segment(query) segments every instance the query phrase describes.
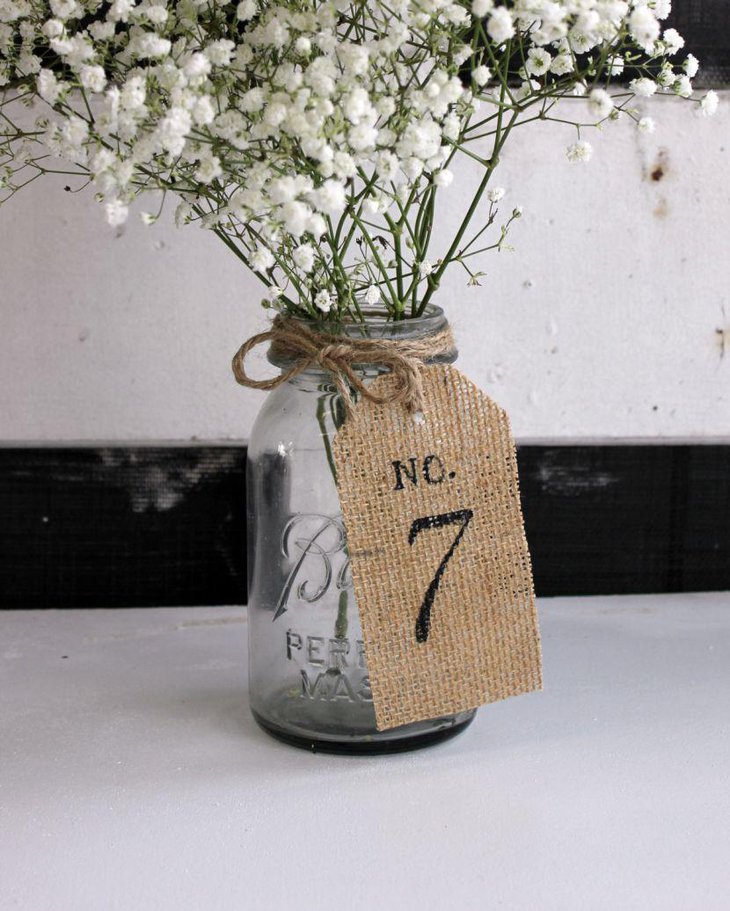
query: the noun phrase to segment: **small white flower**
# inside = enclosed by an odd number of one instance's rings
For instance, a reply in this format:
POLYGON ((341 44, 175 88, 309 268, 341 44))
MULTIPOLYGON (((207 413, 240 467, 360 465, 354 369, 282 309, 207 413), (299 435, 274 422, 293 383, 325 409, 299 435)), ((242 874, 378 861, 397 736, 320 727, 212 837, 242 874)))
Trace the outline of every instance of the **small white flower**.
POLYGON ((56 103, 61 91, 61 87, 55 75, 51 70, 45 69, 41 69, 37 77, 37 89, 38 93, 43 100, 52 105, 56 103))
POLYGON ((106 85, 106 75, 103 67, 96 65, 92 66, 88 65, 82 67, 80 74, 80 81, 83 87, 93 93, 99 93, 103 91, 106 85))
POLYGON ((259 247, 251 254, 250 263, 254 271, 265 272, 271 269, 275 263, 275 259, 271 251, 266 247, 259 247))
POLYGON ((710 89, 702 99, 700 103, 699 110, 702 116, 707 117, 711 117, 715 115, 719 106, 719 97, 716 91, 710 89))
POLYGON ((659 38, 660 31, 660 27, 655 14, 647 5, 641 5, 636 7, 629 17, 629 29, 632 36, 637 43, 648 53, 653 53, 655 41, 659 38))
POLYGON ((122 203, 119 199, 113 199, 105 204, 105 212, 107 223, 113 227, 121 226, 127 220, 129 211, 127 206, 122 203))
POLYGON ((238 5, 236 11, 236 16, 239 21, 249 21, 257 14, 257 6, 254 0, 243 0, 238 5))
POLYGON ((700 68, 698 59, 693 54, 689 54, 686 59, 683 66, 686 74, 691 79, 696 76, 700 68))
POLYGON ((530 75, 537 76, 542 75, 547 72, 550 67, 552 60, 550 53, 543 48, 531 48, 528 53, 528 57, 525 65, 525 69, 530 75))
POLYGON ((89 33, 94 40, 102 42, 107 41, 112 38, 115 32, 115 23, 112 21, 106 21, 102 22, 96 21, 91 24, 88 29, 89 33))
POLYGON ((314 266, 315 252, 311 244, 307 243, 300 245, 294 249, 292 256, 295 265, 302 271, 306 273, 311 272, 314 266))
POLYGON ((319 239, 326 231, 326 223, 322 215, 318 213, 312 213, 307 219, 305 229, 307 233, 311 234, 314 238, 319 239))
POLYGON ((366 303, 372 306, 378 304, 381 300, 381 294, 379 289, 377 285, 370 285, 367 290, 365 295, 365 299, 366 303))
POLYGON ((444 120, 442 124, 442 134, 445 139, 455 141, 459 137, 461 130, 461 124, 458 117, 454 114, 449 114, 444 120))
POLYGON ((402 169, 407 178, 414 181, 424 172, 424 163, 419 158, 411 157, 402 163, 402 169))
POLYGON ((293 200, 286 203, 282 208, 282 213, 286 230, 296 238, 298 238, 308 230, 308 225, 312 215, 311 209, 305 204, 297 200, 293 200))
POLYGON ((73 52, 74 44, 68 37, 57 38, 51 39, 50 44, 51 49, 60 56, 67 57, 73 52))
POLYGON ((443 16, 451 23, 458 26, 466 24, 469 19, 469 15, 466 9, 457 3, 452 3, 443 8, 443 16))
POLYGON ((318 291, 314 298, 314 306, 323 313, 329 313, 332 308, 332 298, 330 294, 327 290, 323 289, 318 291))
POLYGON ((91 160, 89 165, 92 173, 97 176, 112 167, 117 163, 117 159, 113 152, 104 148, 100 148, 94 155, 91 160))
POLYGON ((209 184, 222 175, 223 171, 220 161, 216 156, 210 155, 200 160, 198 167, 194 174, 196 180, 205 185, 209 184))
POLYGON ((127 80, 122 89, 119 98, 119 102, 122 108, 128 111, 135 111, 144 105, 146 98, 146 88, 144 79, 140 76, 134 76, 127 80))
POLYGON ((161 121, 156 131, 161 147, 175 156, 181 154, 185 146, 186 137, 192 126, 192 121, 190 113, 182 107, 173 107, 161 121))
POLYGON ((641 77, 630 82, 629 87, 637 96, 644 97, 650 97, 656 93, 657 89, 657 83, 650 79, 645 77, 641 77))
MULTIPOLYGON (((135 47, 136 56, 140 59, 152 59, 164 57, 170 53, 171 47, 171 41, 154 33, 144 33, 141 35, 137 36, 135 47)), ((130 42, 130 47, 132 46, 132 42, 130 42)))
POLYGON ((431 120, 411 120, 406 126, 396 145, 396 153, 402 158, 414 157, 422 161, 426 161, 437 154, 441 145, 441 134, 438 124, 431 120))
POLYGON ((134 0, 114 0, 106 17, 112 22, 127 22, 131 13, 135 6, 134 0))
POLYGON ((191 80, 201 79, 207 76, 210 72, 212 68, 211 61, 202 53, 196 51, 183 66, 183 71, 186 77, 191 80))
POLYGON ((64 28, 64 23, 57 19, 50 19, 45 22, 41 30, 42 34, 49 39, 59 38, 63 34, 64 28))
POLYGON ((183 201, 175 208, 174 218, 176 226, 179 227, 188 223, 191 219, 194 213, 192 207, 189 203, 183 201))
POLYGON ((454 50, 453 58, 455 65, 461 67, 472 55, 472 50, 469 45, 463 44, 460 48, 458 47, 454 50))
POLYGON ((554 75, 565 75, 573 71, 575 67, 575 63, 573 57, 568 53, 562 52, 552 59, 549 69, 554 75))
POLYGON ((482 87, 486 85, 491 78, 491 71, 485 65, 481 65, 472 70, 472 79, 477 86, 482 87))
POLYGON ((654 133, 656 128, 656 124, 653 118, 647 116, 640 119, 638 123, 638 127, 639 131, 643 133, 650 134, 654 133))
POLYGON ((334 215, 338 214, 344 209, 346 200, 345 188, 343 184, 333 179, 329 179, 324 181, 320 187, 310 193, 310 199, 315 208, 319 211, 325 214, 334 215))
POLYGON ((514 36, 515 32, 514 26, 511 15, 508 9, 504 7, 497 7, 489 17, 487 24, 487 34, 497 45, 501 45, 514 36))
POLYGON ((285 175, 271 181, 268 186, 268 194, 271 201, 275 204, 284 204, 293 201, 306 190, 311 185, 293 176, 285 175))
POLYGON ((673 87, 674 92, 681 97, 686 98, 690 98, 693 92, 691 81, 689 77, 685 75, 677 77, 673 87))
POLYGON ((300 56, 307 57, 310 55, 312 47, 310 39, 304 36, 300 36, 295 42, 295 50, 300 56))
POLYGON ((240 98, 238 104, 240 110, 246 113, 255 113, 259 111, 263 108, 265 101, 265 96, 263 90, 259 87, 254 87, 243 94, 240 98))
POLYGON ((398 173, 399 167, 399 161, 396 155, 388 151, 383 151, 378 154, 375 163, 375 171, 379 179, 386 182, 390 182, 394 181, 398 173))
POLYGON ((453 182, 454 176, 453 172, 447 169, 441 169, 434 174, 433 179, 434 184, 438 187, 446 188, 453 182))
POLYGON ((593 148, 589 142, 581 140, 569 146, 566 152, 566 156, 571 163, 589 162, 593 153, 593 148))
POLYGON ((50 0, 50 7, 53 14, 58 20, 65 20, 71 17, 77 17, 80 12, 80 8, 74 0, 50 0))
POLYGON ((226 39, 221 39, 211 43, 202 51, 212 64, 220 66, 226 66, 230 64, 235 45, 233 41, 226 39))
POLYGON ((657 85, 664 88, 671 88, 673 85, 677 77, 671 65, 666 60, 656 77, 657 85))
POLYGON ((372 125, 368 123, 361 123, 351 128, 348 134, 349 143, 353 150, 358 151, 366 151, 374 148, 378 140, 378 130, 372 125))
POLYGON ((354 124, 358 124, 365 119, 371 117, 374 113, 368 92, 362 87, 358 86, 353 89, 342 101, 342 109, 345 116, 350 123, 354 124))
POLYGON ((471 8, 473 15, 481 18, 487 15, 494 7, 494 0, 473 0, 471 8))
POLYGON ((622 75, 625 69, 625 62, 623 58, 619 57, 614 57, 611 61, 609 65, 609 71, 612 76, 618 76, 622 75))
POLYGON ((373 215, 385 210, 387 207, 381 195, 376 194, 369 194, 363 201, 363 210, 366 214, 373 215))
POLYGON ((163 6, 157 5, 151 5, 143 8, 142 7, 145 18, 152 23, 158 25, 164 24, 168 20, 169 16, 168 11, 163 6))
POLYGON ((145 226, 150 226, 155 223, 158 219, 157 215, 144 211, 140 212, 140 219, 145 226))
POLYGON ((193 107, 191 112, 193 120, 195 124, 203 126, 211 124, 215 120, 216 112, 210 97, 206 95, 203 95, 198 98, 193 107))
POLYGON ((504 197, 506 193, 505 188, 501 187, 496 187, 487 191, 487 195, 488 199, 491 203, 495 204, 501 201, 504 197))
POLYGON ((72 115, 66 119, 61 131, 61 134, 68 144, 73 148, 74 152, 77 152, 88 137, 89 128, 86 122, 78 116, 72 115))
POLYGON ((431 262, 427 260, 422 261, 417 263, 416 266, 417 271, 420 277, 425 277, 431 274, 433 270, 433 266, 431 262))
POLYGON ((662 36, 662 39, 669 55, 675 55, 685 44, 685 40, 676 29, 670 28, 665 31, 662 36))
POLYGON ((598 120, 602 120, 609 116, 614 108, 614 103, 611 97, 606 90, 598 88, 591 91, 588 97, 588 105, 591 115, 598 120))

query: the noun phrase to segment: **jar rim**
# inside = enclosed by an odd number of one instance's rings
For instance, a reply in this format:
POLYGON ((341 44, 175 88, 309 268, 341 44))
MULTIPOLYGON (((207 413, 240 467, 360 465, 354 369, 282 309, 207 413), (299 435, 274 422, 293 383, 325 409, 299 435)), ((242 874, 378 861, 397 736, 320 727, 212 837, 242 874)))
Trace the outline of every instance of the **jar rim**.
POLYGON ((395 320, 387 309, 379 305, 361 304, 360 310, 364 317, 362 321, 347 314, 339 320, 318 320, 296 315, 287 316, 294 322, 302 324, 313 330, 329 334, 358 334, 365 327, 387 331, 395 334, 406 334, 409 330, 418 330, 418 335, 434 332, 446 325, 447 320, 442 307, 429 302, 421 315, 395 320))
MULTIPOLYGON (((294 316, 288 318, 316 332, 353 338, 377 338, 393 340, 417 339, 435 334, 448 326, 448 321, 441 306, 429 303, 421 315, 397 320, 382 306, 363 304, 360 309, 365 319, 360 320, 347 316, 338 321, 323 321, 294 316)), ((273 354, 270 348, 267 359, 277 367, 284 368, 291 366, 291 362, 273 354)), ((451 363, 456 359, 457 353, 455 349, 436 358, 435 362, 451 363)))

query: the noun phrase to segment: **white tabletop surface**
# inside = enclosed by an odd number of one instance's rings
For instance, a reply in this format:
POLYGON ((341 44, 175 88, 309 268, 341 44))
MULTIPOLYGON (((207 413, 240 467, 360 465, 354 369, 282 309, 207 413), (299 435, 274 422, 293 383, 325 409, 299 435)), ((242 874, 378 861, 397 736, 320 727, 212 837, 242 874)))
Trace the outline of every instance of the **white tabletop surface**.
POLYGON ((540 602, 547 690, 482 709, 471 728, 454 740, 421 752, 378 758, 314 755, 277 743, 259 730, 248 713, 246 689, 246 615, 240 608, 0 612, 0 908, 34 911, 189 911, 361 911, 435 909, 561 911, 728 911, 730 907, 730 594, 697 595, 559 599, 540 602))

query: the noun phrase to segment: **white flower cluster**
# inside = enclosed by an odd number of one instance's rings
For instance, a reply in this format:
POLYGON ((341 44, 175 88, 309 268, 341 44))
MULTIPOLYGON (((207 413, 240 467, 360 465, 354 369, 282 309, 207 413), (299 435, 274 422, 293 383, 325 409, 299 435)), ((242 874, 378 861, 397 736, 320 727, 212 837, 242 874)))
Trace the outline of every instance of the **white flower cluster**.
MULTIPOLYGON (((90 176, 111 225, 123 224, 134 199, 150 191, 182 197, 175 217, 213 229, 270 287, 268 298, 299 312, 326 314, 357 310, 360 299, 385 305, 395 316, 404 315, 407 301, 423 307, 450 261, 464 262, 468 217, 451 247, 433 265, 426 255, 433 224, 436 191, 452 183, 451 158, 469 147, 485 167, 484 192, 507 134, 537 104, 546 120, 557 98, 586 95, 591 122, 598 124, 625 109, 647 131, 651 120, 630 113, 625 97, 619 108, 605 87, 629 66, 636 72, 630 90, 643 98, 662 90, 689 97, 697 63, 691 55, 678 67, 671 60, 685 44, 675 30, 660 31, 671 0, 314 0, 285 0, 281 2, 210 0, 0 0, 0 85, 8 98, 36 96, 46 107, 31 131, 15 126, 9 117, 0 126, 0 178, 12 192, 28 170, 49 170, 47 154, 90 176)), ((589 159, 591 146, 580 138, 567 152, 571 162, 589 159)), ((710 92, 698 110, 712 115, 718 99, 710 92)), ((158 216, 143 212, 142 219, 151 224, 158 216)), ((492 207, 502 196, 491 191, 492 207)))

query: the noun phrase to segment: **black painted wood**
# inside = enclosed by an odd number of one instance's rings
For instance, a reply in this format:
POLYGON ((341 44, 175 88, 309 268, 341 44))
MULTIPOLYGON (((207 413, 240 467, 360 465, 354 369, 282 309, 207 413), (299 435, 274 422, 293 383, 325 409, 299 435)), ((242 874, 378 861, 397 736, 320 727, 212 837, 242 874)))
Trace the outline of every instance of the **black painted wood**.
POLYGON ((538 593, 545 595, 633 593, 723 590, 730 588, 730 446, 589 446, 521 449, 519 456, 522 498, 538 593))
POLYGON ((245 448, 203 447, 199 448, 0 449, 0 606, 8 608, 118 607, 242 603, 245 599, 245 448))
MULTIPOLYGON (((243 603, 245 599, 245 448, 232 447, 0 449, 0 608, 36 608, 158 606, 243 603)), ((532 446, 519 449, 520 476, 526 524, 539 595, 730 590, 730 446, 532 446)))
POLYGON ((730 85, 730 2, 726 0, 674 0, 673 7, 666 27, 675 27, 686 40, 686 51, 691 51, 700 61, 701 69, 695 84, 707 87, 718 87, 730 85))

